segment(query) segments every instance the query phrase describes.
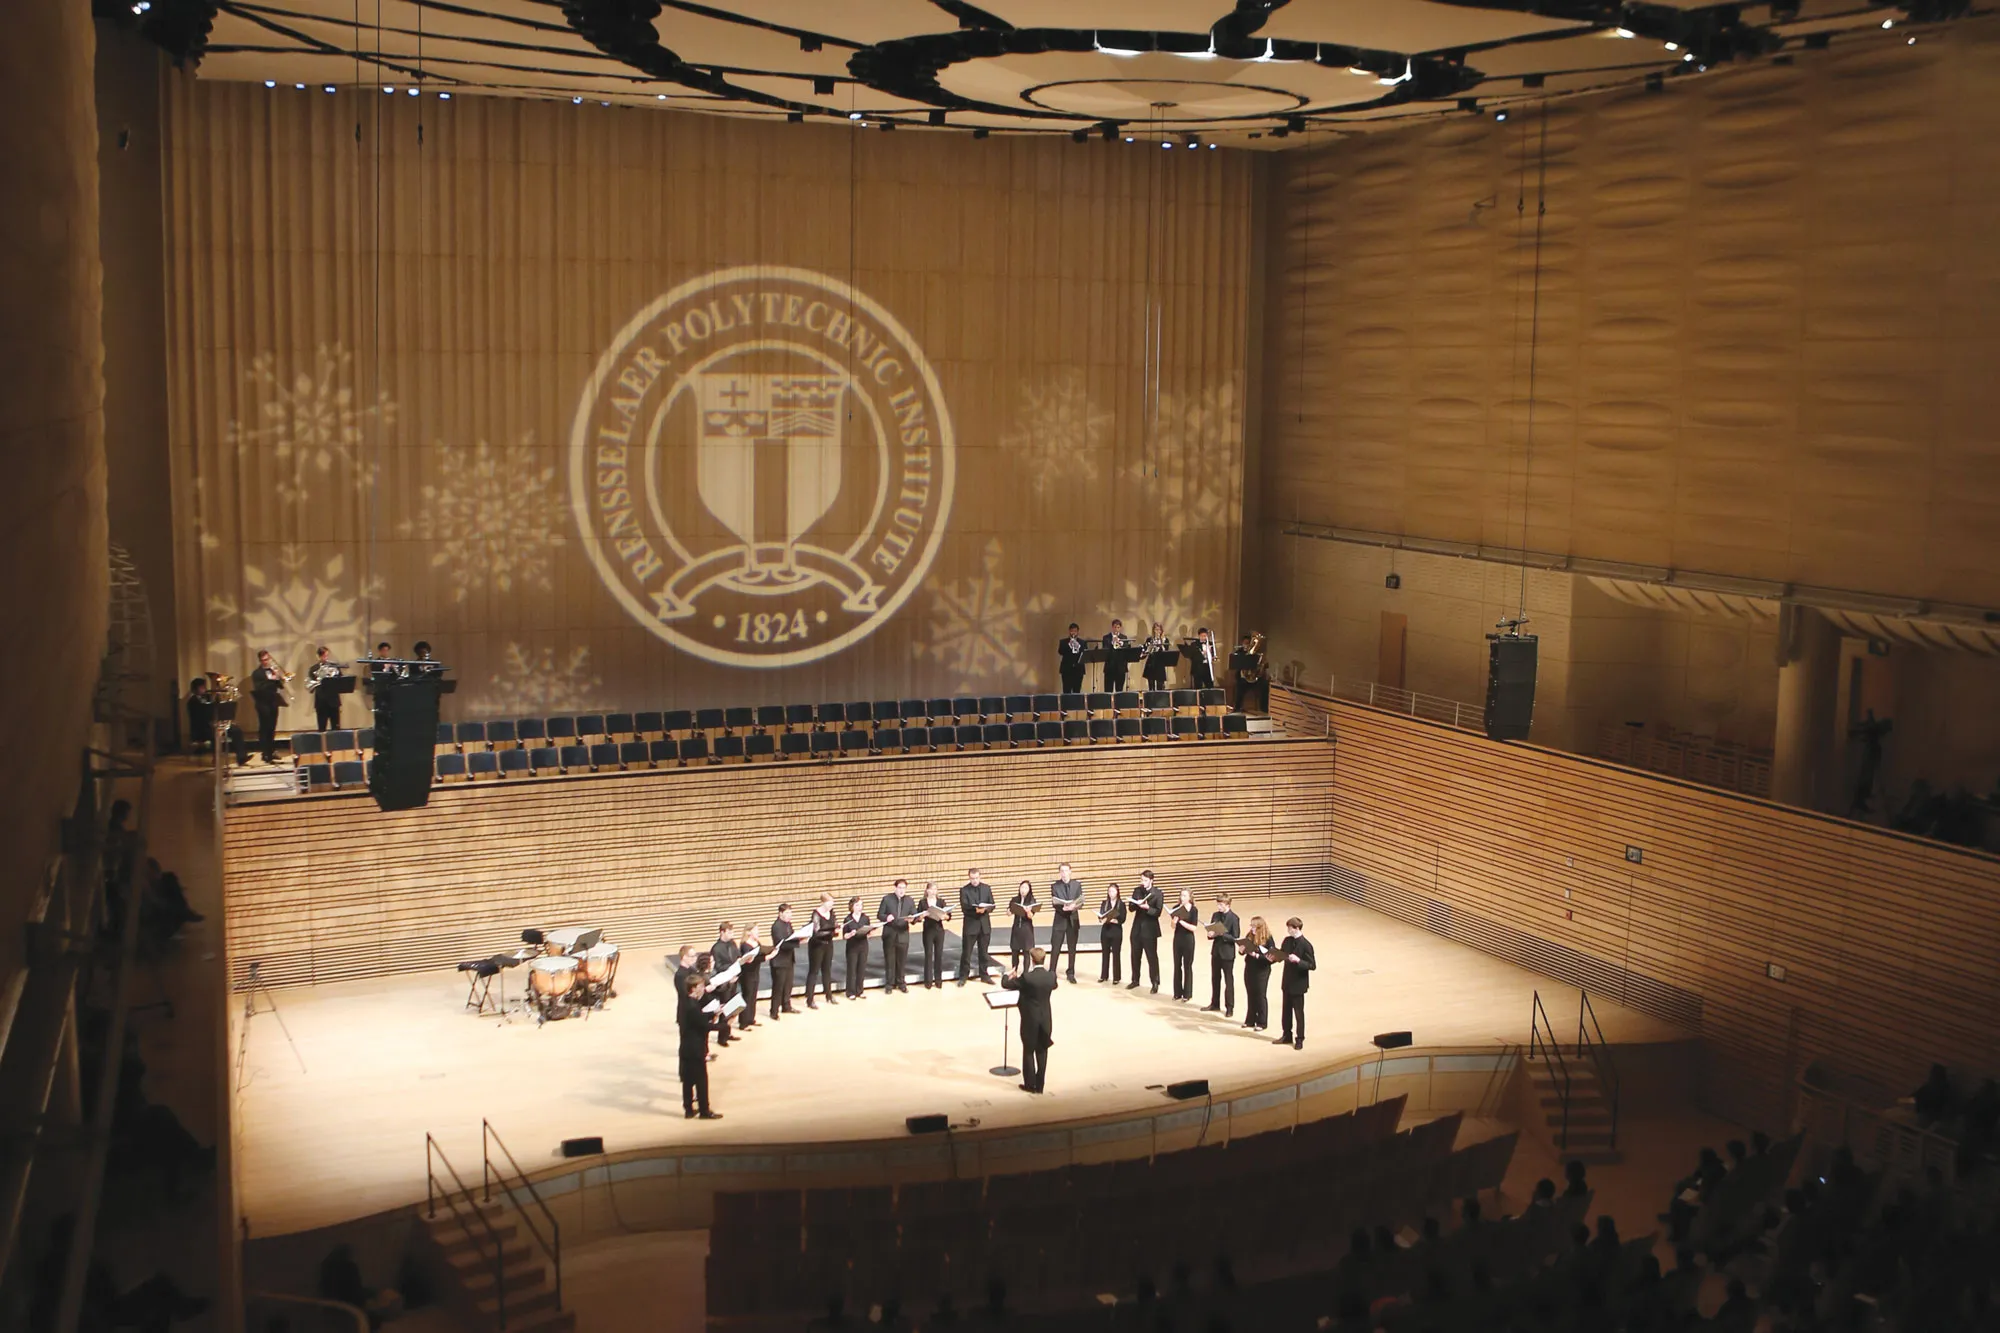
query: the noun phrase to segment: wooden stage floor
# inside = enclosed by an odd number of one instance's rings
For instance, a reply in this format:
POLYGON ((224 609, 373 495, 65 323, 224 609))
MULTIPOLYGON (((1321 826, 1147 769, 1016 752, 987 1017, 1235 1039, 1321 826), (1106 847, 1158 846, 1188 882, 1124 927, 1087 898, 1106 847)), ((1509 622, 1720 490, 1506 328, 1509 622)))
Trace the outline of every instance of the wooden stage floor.
MULTIPOLYGON (((560 1139, 599 1134, 613 1153, 652 1145, 789 1143, 901 1136, 907 1115, 940 1112, 998 1127, 1054 1122, 1157 1106, 1163 1083, 1205 1076, 1220 1093, 1335 1064, 1367 1051, 1373 1033, 1408 1028, 1424 1046, 1525 1044, 1535 989, 1559 1023, 1578 1008, 1575 989, 1330 896, 1237 901, 1240 915, 1302 916, 1320 962, 1309 997, 1307 1049, 1297 1053, 1241 1028, 1241 995, 1235 1020, 1198 1012, 1209 994, 1205 943, 1197 959, 1197 1000, 1188 1006, 1148 993, 1098 984, 1096 956, 1079 958, 1079 984, 1058 989, 1047 1095, 1033 1098, 987 1070, 1000 1062, 1001 1016, 986 1009, 978 985, 868 998, 761 1024, 711 1066, 712 1097, 722 1122, 685 1121, 681 1114, 669 977, 660 952, 624 958, 617 997, 603 1012, 538 1028, 530 1018, 478 1018, 463 1009, 465 982, 452 972, 278 991, 279 1019, 262 1012, 250 1024, 236 1114, 241 1213, 255 1237, 312 1229, 422 1200, 426 1132, 434 1133, 461 1173, 479 1174, 481 1116, 488 1118, 528 1172, 555 1162, 560 1139)), ((1687 1033, 1593 997, 1610 1042, 1677 1040, 1687 1033)), ((948 975, 956 960, 956 936, 947 947, 948 975)))

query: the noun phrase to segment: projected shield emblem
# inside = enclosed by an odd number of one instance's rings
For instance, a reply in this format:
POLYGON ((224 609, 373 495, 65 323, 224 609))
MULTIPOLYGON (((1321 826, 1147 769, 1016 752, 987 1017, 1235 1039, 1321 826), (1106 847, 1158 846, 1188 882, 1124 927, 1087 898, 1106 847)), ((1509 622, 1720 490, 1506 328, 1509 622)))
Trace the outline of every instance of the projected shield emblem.
POLYGON ((700 418, 697 477, 700 497, 708 509, 746 547, 742 577, 749 582, 803 578, 793 558, 798 541, 833 507, 842 485, 841 400, 848 387, 847 376, 708 372, 695 376, 700 418))
POLYGON ((949 520, 955 473, 953 428, 935 374, 913 339, 887 310, 835 278, 798 268, 737 268, 706 275, 670 291, 635 317, 604 352, 577 408, 570 440, 570 500, 583 545, 608 588, 632 617, 666 642, 714 662, 747 666, 798 665, 839 651, 872 633, 907 600, 931 566, 949 520))

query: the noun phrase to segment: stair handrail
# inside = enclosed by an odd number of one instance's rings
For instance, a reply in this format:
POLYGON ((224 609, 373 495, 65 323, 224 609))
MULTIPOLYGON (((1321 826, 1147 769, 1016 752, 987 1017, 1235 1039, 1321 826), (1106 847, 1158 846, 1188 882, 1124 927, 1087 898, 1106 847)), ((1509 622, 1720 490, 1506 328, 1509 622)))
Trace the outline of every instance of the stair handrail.
POLYGON ((1619 1081, 1609 1044, 1605 1038, 1587 992, 1580 990, 1577 1049, 1580 1058, 1587 1058, 1592 1061, 1609 1107, 1610 1125, 1609 1132, 1611 1148, 1616 1148, 1619 1115, 1620 1095, 1619 1081))
MULTIPOLYGON (((473 1197, 431 1133, 426 1132, 427 1218, 435 1218, 437 1201, 442 1196, 455 1221, 461 1217, 456 1198, 462 1198, 470 1205, 473 1197), (433 1158, 442 1165, 456 1187, 456 1193, 443 1189, 432 1163, 433 1158)), ((469 1206, 469 1212, 477 1219, 492 1247, 495 1283, 495 1301, 499 1329, 504 1332, 507 1323, 504 1243, 492 1221, 476 1206, 469 1206)), ((471 1225, 459 1221, 469 1237, 476 1237, 471 1225)))
POLYGON ((556 1217, 523 1171, 488 1119, 482 1117, 482 1150, 484 1176, 483 1197, 490 1201, 492 1185, 497 1180, 515 1211, 550 1262, 554 1278, 554 1292, 557 1312, 562 1310, 562 1266, 560 1225, 556 1217), (491 1150, 497 1146, 516 1178, 549 1225, 550 1236, 546 1238, 516 1194, 513 1183, 496 1167, 491 1150))
POLYGON ((1571 1077, 1552 1023, 1537 991, 1533 992, 1531 1014, 1531 1032, 1529 1051, 1531 1060, 1539 1053, 1552 1062, 1561 1077, 1559 1094, 1561 1117, 1556 1147, 1566 1152, 1571 1099, 1571 1077))
POLYGON ((253 1302, 294 1305, 338 1315, 343 1322, 351 1322, 356 1333, 371 1333, 369 1318, 365 1311, 349 1303, 326 1299, 265 1290, 252 1289, 244 1292, 246 1307, 253 1302))

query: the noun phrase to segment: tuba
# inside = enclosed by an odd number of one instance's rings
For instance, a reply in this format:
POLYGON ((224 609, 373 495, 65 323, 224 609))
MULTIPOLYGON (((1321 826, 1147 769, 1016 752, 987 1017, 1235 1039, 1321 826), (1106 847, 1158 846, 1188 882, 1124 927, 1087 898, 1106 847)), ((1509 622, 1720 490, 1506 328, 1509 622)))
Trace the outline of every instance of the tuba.
POLYGON ((1266 676, 1265 642, 1266 638, 1263 633, 1253 631, 1247 657, 1244 663, 1238 670, 1238 679, 1246 685, 1254 685, 1263 682, 1266 676))

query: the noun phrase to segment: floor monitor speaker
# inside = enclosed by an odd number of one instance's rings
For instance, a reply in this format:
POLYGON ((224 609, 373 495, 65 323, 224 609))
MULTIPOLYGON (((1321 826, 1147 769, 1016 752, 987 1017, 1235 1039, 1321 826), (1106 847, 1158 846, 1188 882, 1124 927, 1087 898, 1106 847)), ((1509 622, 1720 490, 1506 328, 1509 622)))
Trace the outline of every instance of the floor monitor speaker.
POLYGON ((1207 1079, 1196 1079, 1169 1084, 1166 1088, 1166 1096, 1176 1100, 1186 1100, 1210 1096, 1210 1085, 1207 1079))
POLYGON ((561 1157, 570 1158, 589 1155, 601 1155, 605 1149, 601 1135, 562 1140, 560 1146, 561 1157))
POLYGON ((906 1126, 910 1134, 917 1135, 946 1132, 950 1126, 949 1116, 945 1114, 930 1114, 906 1117, 906 1126))

